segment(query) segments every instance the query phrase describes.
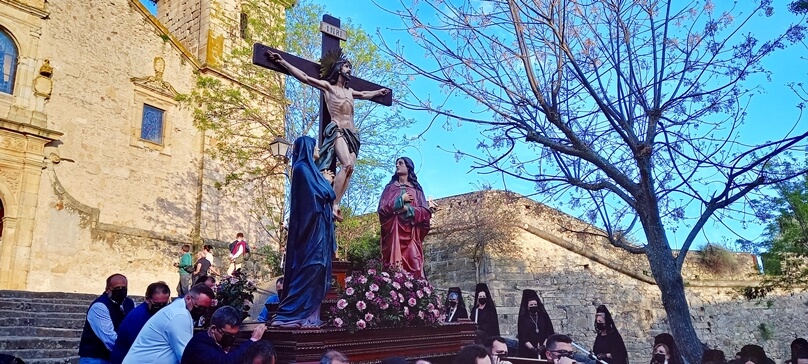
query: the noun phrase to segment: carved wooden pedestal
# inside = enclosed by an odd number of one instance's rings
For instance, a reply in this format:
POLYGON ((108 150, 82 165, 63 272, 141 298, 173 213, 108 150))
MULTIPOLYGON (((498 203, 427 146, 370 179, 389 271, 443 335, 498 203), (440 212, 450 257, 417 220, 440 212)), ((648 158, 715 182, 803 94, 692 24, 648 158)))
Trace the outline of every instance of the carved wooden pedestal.
MULTIPOLYGON (((472 321, 445 324, 439 327, 372 329, 363 330, 351 333, 344 329, 332 328, 318 330, 290 329, 269 328, 262 339, 272 342, 277 352, 277 364, 298 363, 318 363, 323 353, 329 348, 345 353, 353 364, 377 363, 382 359, 393 356, 400 356, 410 360, 423 358, 437 364, 450 362, 459 349, 474 342, 476 326, 472 321)), ((256 324, 245 324, 239 337, 247 339, 256 324)))

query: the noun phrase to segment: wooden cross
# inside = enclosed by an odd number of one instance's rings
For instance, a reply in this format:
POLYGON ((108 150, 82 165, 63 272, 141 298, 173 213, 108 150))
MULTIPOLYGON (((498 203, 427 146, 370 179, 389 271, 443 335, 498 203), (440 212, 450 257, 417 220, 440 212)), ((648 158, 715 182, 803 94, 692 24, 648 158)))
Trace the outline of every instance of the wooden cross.
MULTIPOLYGON (((320 64, 313 62, 284 52, 262 44, 256 43, 253 48, 253 64, 289 75, 287 70, 269 58, 268 51, 278 53, 288 62, 313 78, 320 78, 320 64)), ((340 39, 345 40, 346 32, 340 28, 340 19, 327 15, 323 15, 323 20, 320 27, 322 35, 322 57, 332 51, 337 51, 340 47, 340 39)), ((320 125, 318 142, 322 144, 325 127, 332 121, 324 100, 324 96, 321 91, 320 102, 320 125)), ((349 88, 359 91, 374 91, 384 87, 357 77, 351 77, 349 88)), ((388 106, 392 106, 392 91, 386 95, 374 97, 371 101, 388 106)), ((330 170, 335 171, 336 167, 333 163, 330 170)))

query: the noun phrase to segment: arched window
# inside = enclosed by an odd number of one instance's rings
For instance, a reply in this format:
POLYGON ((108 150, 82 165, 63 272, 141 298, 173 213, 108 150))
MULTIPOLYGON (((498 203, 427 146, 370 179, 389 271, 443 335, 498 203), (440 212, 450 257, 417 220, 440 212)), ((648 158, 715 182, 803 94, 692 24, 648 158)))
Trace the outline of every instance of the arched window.
POLYGON ((3 30, 0 30, 0 92, 11 94, 12 95, 17 64, 18 54, 17 48, 10 35, 3 30))

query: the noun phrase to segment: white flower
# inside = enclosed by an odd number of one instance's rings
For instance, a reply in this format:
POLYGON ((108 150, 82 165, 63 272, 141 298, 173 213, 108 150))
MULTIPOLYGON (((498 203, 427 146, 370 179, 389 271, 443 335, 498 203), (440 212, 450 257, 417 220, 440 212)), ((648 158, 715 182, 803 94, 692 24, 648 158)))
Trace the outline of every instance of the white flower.
POLYGON ((391 276, 386 272, 382 272, 381 275, 386 278, 388 278, 391 276))
POLYGON ((352 280, 352 276, 347 276, 345 279, 345 283, 350 283, 352 280))

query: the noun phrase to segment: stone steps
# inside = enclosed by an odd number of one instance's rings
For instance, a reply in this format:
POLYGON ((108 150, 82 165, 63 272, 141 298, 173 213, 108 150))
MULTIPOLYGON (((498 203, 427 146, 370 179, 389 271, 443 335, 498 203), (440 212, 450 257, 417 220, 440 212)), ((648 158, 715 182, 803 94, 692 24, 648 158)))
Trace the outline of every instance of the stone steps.
POLYGON ((78 346, 88 307, 98 295, 55 292, 33 292, 0 290, 0 353, 13 355, 22 359, 27 363, 59 364, 70 363, 78 363, 78 346))

